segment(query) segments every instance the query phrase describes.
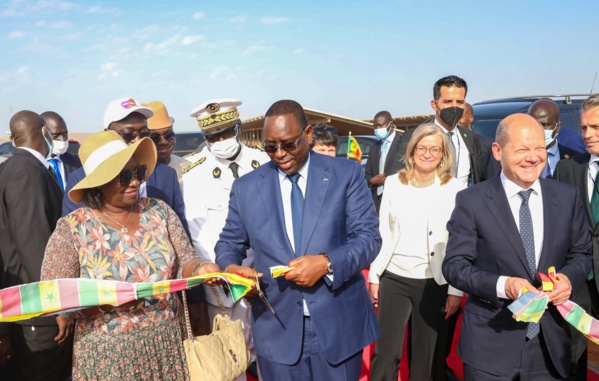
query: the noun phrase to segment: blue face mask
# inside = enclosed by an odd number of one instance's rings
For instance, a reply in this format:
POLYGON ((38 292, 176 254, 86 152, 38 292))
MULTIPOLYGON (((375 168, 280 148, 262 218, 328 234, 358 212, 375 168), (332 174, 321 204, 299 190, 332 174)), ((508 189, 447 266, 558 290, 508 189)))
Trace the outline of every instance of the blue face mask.
POLYGON ((391 122, 389 122, 387 126, 375 129, 374 132, 375 136, 382 140, 386 139, 389 135, 389 127, 391 124, 391 122))

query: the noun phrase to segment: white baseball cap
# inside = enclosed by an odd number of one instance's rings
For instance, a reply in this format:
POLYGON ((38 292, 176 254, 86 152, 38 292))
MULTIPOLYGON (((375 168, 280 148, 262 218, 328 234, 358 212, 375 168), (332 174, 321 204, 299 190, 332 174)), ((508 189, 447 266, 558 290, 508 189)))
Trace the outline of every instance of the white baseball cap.
POLYGON ((129 115, 134 112, 138 112, 144 115, 148 119, 152 117, 155 113, 150 108, 141 106, 134 98, 121 98, 111 102, 108 106, 104 114, 104 129, 107 129, 110 124, 114 122, 119 121, 123 119, 129 115))

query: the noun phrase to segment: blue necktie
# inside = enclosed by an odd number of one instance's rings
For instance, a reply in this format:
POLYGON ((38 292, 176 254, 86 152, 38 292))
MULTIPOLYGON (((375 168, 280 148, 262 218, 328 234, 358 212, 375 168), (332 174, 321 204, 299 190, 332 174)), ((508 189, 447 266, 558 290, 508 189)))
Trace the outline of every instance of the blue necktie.
POLYGON ((48 160, 51 165, 54 172, 56 176, 58 182, 62 190, 64 190, 64 184, 60 173, 60 169, 58 164, 59 160, 56 158, 52 158, 48 160))
MULTIPOLYGON (((519 213, 520 233, 530 271, 533 275, 533 280, 536 272, 535 245, 534 242, 534 233, 532 219, 528 201, 533 190, 529 188, 528 190, 518 192, 522 199, 522 201, 519 213)), ((538 323, 529 323, 527 331, 527 338, 532 339, 540 333, 540 327, 538 323)))
POLYGON ((544 178, 552 179, 551 169, 549 161, 550 156, 553 156, 553 153, 548 152, 547 155, 547 160, 546 165, 543 170, 541 174, 541 177, 544 178))
POLYGON ((287 178, 291 181, 292 185, 291 196, 291 202, 292 218, 294 241, 294 247, 296 255, 299 253, 300 247, 302 224, 304 203, 304 198, 301 190, 298 183, 300 177, 300 173, 296 173, 292 175, 287 175, 287 178))

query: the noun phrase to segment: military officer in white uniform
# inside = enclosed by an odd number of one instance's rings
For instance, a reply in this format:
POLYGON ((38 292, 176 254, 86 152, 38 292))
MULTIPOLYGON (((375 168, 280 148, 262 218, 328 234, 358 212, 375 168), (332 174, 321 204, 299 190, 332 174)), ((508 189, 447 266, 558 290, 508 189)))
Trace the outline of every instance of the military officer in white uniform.
MULTIPOLYGON (((200 130, 206 139, 207 145, 201 157, 194 155, 195 161, 184 169, 183 184, 186 215, 193 245, 200 257, 204 260, 211 262, 215 261, 214 247, 224 226, 228 211, 229 195, 234 179, 252 171, 270 160, 264 152, 245 146, 240 140, 241 123, 237 109, 241 102, 233 99, 219 99, 205 102, 190 114, 197 119, 200 130)), ((250 325, 251 310, 249 301, 244 298, 235 304, 230 296, 225 294, 221 287, 216 288, 225 307, 233 320, 240 319, 243 325, 247 344, 255 361, 250 325)), ((210 287, 206 286, 205 293, 210 321, 221 311, 218 303, 210 287)), ((250 248, 242 265, 253 267, 254 255, 250 248)), ((245 380, 245 374, 238 379, 245 380)))

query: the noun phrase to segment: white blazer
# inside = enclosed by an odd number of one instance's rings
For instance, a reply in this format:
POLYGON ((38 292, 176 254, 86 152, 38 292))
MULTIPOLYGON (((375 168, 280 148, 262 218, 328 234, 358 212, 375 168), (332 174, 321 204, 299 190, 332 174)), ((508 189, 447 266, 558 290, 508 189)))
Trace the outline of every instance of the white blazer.
MULTIPOLYGON (((378 284, 380 277, 390 262, 393 254, 401 236, 401 230, 397 216, 401 213, 418 213, 418 206, 405 195, 407 187, 400 182, 398 175, 387 177, 384 185, 385 189, 381 203, 379 228, 382 239, 382 249, 370 267, 369 278, 370 283, 378 284)), ((402 239, 427 239, 429 264, 434 278, 438 285, 443 285, 447 283, 442 274, 442 267, 448 236, 446 225, 450 218, 454 208, 456 193, 465 188, 462 182, 452 178, 449 182, 439 188, 439 193, 429 201, 438 212, 434 221, 429 222, 428 235, 421 237, 406 237, 402 239)), ((448 294, 462 297, 463 293, 449 285, 448 294)), ((437 185, 440 179, 436 178, 437 185)))

